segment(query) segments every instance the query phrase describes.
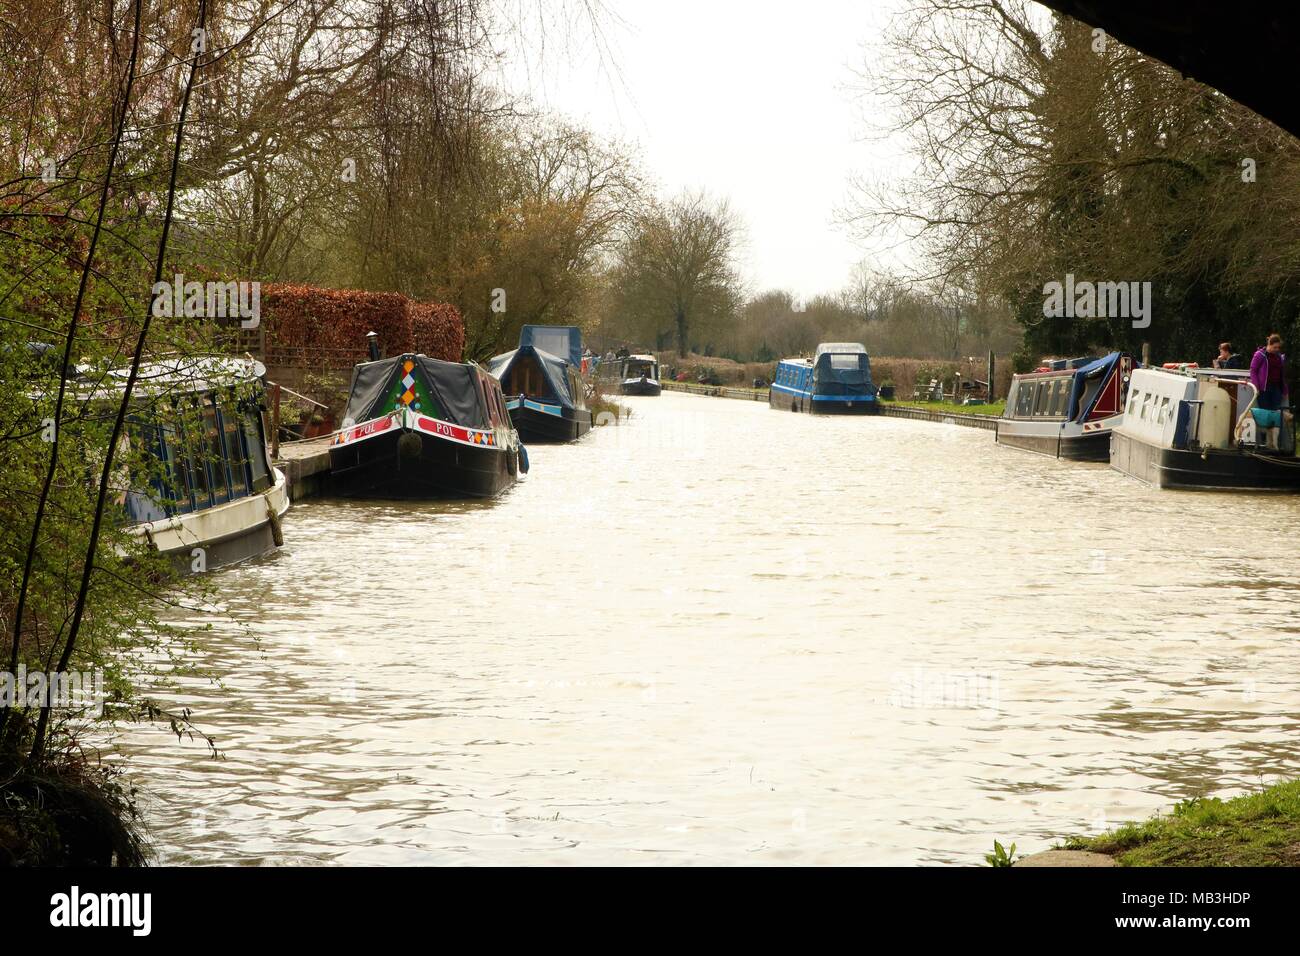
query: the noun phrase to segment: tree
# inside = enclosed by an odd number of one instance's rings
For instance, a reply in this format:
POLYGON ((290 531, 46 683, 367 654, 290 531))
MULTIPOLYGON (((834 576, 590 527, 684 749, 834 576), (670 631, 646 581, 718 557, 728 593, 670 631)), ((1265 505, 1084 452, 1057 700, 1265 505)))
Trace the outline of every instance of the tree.
POLYGON ((1136 348, 1149 341, 1156 356, 1200 358, 1223 337, 1249 338, 1294 322, 1300 298, 1293 276, 1300 257, 1300 232, 1294 228, 1300 206, 1300 144, 1226 97, 1080 23, 1016 0, 918 0, 890 32, 890 57, 873 84, 896 105, 897 129, 909 134, 918 163, 916 176, 884 188, 861 185, 850 221, 867 231, 905 223, 924 254, 920 277, 955 289, 969 302, 1011 309, 1023 327, 1026 346, 1035 353, 1078 354, 1106 348, 1136 348), (1077 280, 1150 282, 1154 300, 1150 328, 1135 328, 1128 315, 1086 320, 1044 316, 1044 285, 1069 274, 1077 280))
POLYGON ((725 201, 715 202, 702 193, 686 193, 665 204, 651 204, 634 220, 630 234, 618 249, 614 282, 619 310, 644 332, 657 338, 666 333, 674 337, 680 357, 687 356, 693 335, 733 320, 740 303, 741 290, 734 263, 739 241, 740 225, 725 201))

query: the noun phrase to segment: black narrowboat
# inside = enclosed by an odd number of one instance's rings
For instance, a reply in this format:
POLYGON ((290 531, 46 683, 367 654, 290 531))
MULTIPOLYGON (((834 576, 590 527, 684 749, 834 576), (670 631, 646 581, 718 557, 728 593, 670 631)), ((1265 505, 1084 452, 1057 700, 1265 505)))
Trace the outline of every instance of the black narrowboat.
POLYGON ((475 363, 453 363, 411 353, 355 366, 342 430, 335 433, 330 447, 332 491, 340 496, 401 499, 449 497, 493 497, 514 484, 521 470, 527 472, 527 457, 511 421, 498 380, 475 363))
POLYGON ((620 391, 623 395, 646 396, 656 396, 661 395, 660 372, 657 360, 653 355, 647 354, 629 355, 622 363, 620 391))

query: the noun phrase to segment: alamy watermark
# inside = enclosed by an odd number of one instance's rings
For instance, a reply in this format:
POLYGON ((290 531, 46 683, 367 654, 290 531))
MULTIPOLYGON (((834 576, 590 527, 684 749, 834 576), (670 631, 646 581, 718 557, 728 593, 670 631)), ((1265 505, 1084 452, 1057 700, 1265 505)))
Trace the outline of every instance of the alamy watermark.
POLYGON ((1064 282, 1050 281, 1043 285, 1044 300, 1043 315, 1048 318, 1118 318, 1131 319, 1133 329, 1145 329, 1151 325, 1152 285, 1151 281, 1109 282, 1076 281, 1073 273, 1067 273, 1064 282))
POLYGON ((174 279, 156 282, 152 288, 153 297, 152 312, 154 317, 218 318, 239 318, 242 329, 256 329, 260 322, 260 281, 186 281, 183 274, 175 274, 174 279))
POLYGON ((60 671, 52 673, 27 670, 25 664, 19 664, 16 672, 0 671, 0 707, 25 708, 46 708, 79 712, 87 716, 102 717, 105 698, 103 672, 60 671))
POLYGON ((999 678, 996 674, 986 672, 938 670, 916 666, 909 671, 896 671, 891 676, 891 692, 888 703, 895 707, 925 709, 973 709, 997 712, 1000 706, 999 678))

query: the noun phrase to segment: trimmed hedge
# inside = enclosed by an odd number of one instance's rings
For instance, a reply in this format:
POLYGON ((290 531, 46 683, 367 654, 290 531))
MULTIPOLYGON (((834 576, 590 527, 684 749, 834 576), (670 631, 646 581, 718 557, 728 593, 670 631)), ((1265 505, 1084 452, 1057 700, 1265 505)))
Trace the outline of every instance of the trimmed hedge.
POLYGON ((412 315, 414 338, 414 350, 428 356, 450 361, 461 361, 465 337, 463 319, 457 308, 451 304, 410 302, 410 310, 412 315))
POLYGON ((298 349, 318 358, 320 365, 349 365, 366 357, 366 333, 376 331, 384 354, 391 355, 414 350, 449 361, 459 361, 464 340, 463 322, 458 311, 451 305, 415 302, 398 293, 329 289, 305 285, 274 283, 261 286, 261 319, 266 349, 298 349))

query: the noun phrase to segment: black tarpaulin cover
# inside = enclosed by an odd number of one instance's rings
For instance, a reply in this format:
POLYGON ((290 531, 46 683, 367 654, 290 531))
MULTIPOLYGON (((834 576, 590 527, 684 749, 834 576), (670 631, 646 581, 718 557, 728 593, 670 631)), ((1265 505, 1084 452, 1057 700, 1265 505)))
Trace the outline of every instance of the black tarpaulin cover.
POLYGON ((874 394, 875 390, 871 377, 868 355, 864 352, 835 352, 825 351, 818 354, 814 367, 814 391, 823 394, 874 394))
POLYGON ((406 355, 360 364, 354 368, 345 418, 358 423, 381 417, 405 405, 433 418, 472 428, 491 428, 474 365, 447 362, 421 355, 406 355))
POLYGON ((574 396, 570 393, 565 360, 541 349, 525 345, 517 349, 494 357, 488 362, 487 370, 502 383, 503 390, 509 390, 511 369, 519 363, 533 358, 537 367, 542 369, 548 388, 548 395, 536 394, 531 397, 544 398, 552 398, 564 405, 571 407, 575 406, 574 396))

